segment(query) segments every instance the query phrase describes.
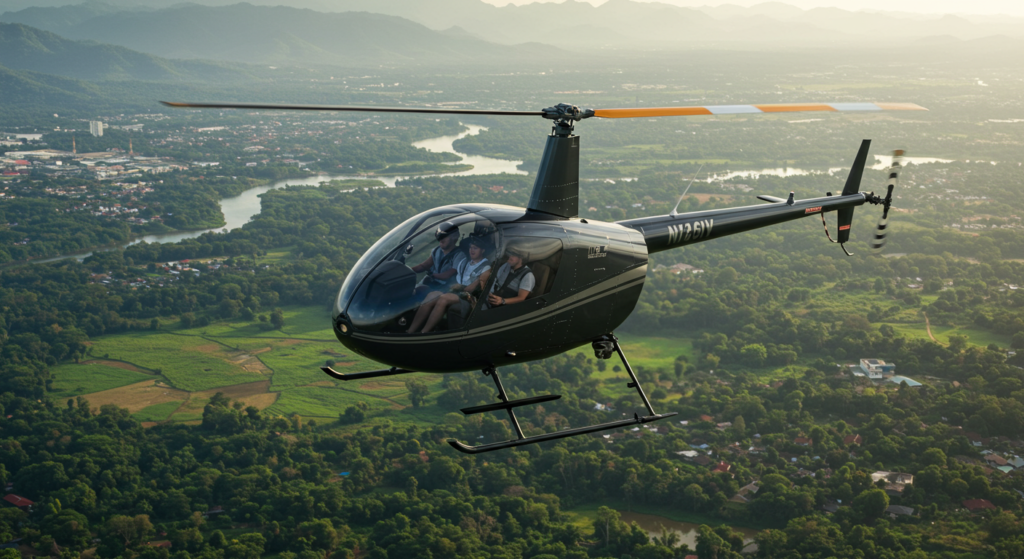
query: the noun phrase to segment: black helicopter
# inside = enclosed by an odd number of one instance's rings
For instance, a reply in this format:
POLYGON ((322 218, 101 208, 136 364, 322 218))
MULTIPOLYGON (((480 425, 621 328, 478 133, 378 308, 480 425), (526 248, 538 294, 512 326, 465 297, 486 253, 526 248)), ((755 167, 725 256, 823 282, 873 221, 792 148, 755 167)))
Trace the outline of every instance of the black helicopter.
POLYGON ((895 154, 885 197, 858 191, 871 140, 863 140, 841 194, 801 200, 757 196, 769 204, 655 216, 609 223, 578 218, 580 136, 573 134, 575 123, 588 118, 620 118, 823 111, 927 110, 910 103, 847 103, 748 105, 585 110, 565 103, 538 111, 525 111, 224 103, 164 103, 171 107, 425 113, 465 115, 539 116, 553 121, 527 208, 469 203, 439 207, 409 218, 375 243, 348 273, 332 310, 335 335, 350 351, 391 366, 387 369, 344 374, 323 366, 329 376, 345 381, 420 372, 447 373, 481 370, 495 382, 500 402, 461 409, 466 414, 505 410, 518 439, 475 446, 449 440, 454 449, 473 454, 656 421, 676 414, 656 414, 612 331, 631 314, 643 290, 649 254, 809 216, 835 211, 838 219, 837 239, 827 236, 846 250, 855 208, 866 203, 884 206, 872 246, 882 246, 902 152, 895 154), (590 342, 597 358, 606 359, 617 353, 648 415, 532 436, 525 436, 513 408, 555 400, 561 395, 545 395, 509 400, 496 368, 556 355, 590 342), (492 273, 477 276, 478 295, 449 296, 453 273, 459 275, 482 261, 485 252, 492 273), (448 302, 436 314, 430 328, 413 333, 423 321, 422 311, 428 303, 432 315, 444 295, 448 302))

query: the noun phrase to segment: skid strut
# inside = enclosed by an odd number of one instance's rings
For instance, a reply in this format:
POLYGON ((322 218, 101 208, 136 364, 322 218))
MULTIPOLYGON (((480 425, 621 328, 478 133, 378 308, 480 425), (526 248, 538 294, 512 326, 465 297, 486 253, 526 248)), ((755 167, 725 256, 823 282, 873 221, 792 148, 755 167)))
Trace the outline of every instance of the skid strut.
POLYGON ((483 370, 484 375, 492 378, 498 391, 499 403, 468 407, 461 410, 466 415, 491 411, 506 410, 518 439, 475 446, 469 446, 451 438, 448 442, 452 447, 463 453, 474 454, 532 444, 655 421, 676 415, 676 411, 665 414, 656 414, 619 345, 616 337, 608 333, 592 343, 598 358, 608 359, 613 351, 618 354, 631 379, 627 386, 636 389, 649 414, 645 417, 635 413, 633 418, 606 423, 558 431, 529 437, 525 436, 514 412, 514 408, 559 399, 561 395, 546 395, 514 400, 509 400, 495 368, 491 366, 483 370))

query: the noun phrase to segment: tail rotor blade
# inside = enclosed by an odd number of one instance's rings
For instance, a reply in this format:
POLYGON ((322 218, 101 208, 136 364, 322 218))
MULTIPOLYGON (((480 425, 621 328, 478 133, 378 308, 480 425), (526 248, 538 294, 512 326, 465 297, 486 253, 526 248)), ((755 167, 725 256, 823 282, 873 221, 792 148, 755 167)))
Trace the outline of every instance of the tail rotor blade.
POLYGON ((887 188, 885 198, 880 202, 883 206, 883 213, 879 221, 873 238, 870 244, 872 249, 879 252, 885 245, 888 232, 889 220, 888 214, 892 203, 892 195, 895 188, 898 183, 900 173, 902 169, 902 163, 904 154, 904 150, 894 150, 889 171, 887 188))
POLYGON ((875 250, 880 250, 886 245, 886 239, 888 223, 888 219, 883 216, 878 223, 874 237, 871 243, 871 248, 875 250))

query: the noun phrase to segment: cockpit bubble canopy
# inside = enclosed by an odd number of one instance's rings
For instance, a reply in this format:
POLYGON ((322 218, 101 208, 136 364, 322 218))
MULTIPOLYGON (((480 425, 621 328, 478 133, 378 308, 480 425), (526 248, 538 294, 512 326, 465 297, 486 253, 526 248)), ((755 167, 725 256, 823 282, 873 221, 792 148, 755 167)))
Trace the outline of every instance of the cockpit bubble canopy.
POLYGON ((476 211, 460 206, 446 206, 421 213, 407 220, 381 238, 363 255, 352 269, 343 284, 334 309, 335 319, 342 315, 358 330, 395 333, 404 332, 411 315, 430 293, 448 292, 455 276, 438 280, 434 274, 455 268, 459 262, 469 259, 470 239, 483 239, 488 247, 500 247, 499 233, 493 222, 476 211), (439 227, 449 234, 438 235, 439 227))

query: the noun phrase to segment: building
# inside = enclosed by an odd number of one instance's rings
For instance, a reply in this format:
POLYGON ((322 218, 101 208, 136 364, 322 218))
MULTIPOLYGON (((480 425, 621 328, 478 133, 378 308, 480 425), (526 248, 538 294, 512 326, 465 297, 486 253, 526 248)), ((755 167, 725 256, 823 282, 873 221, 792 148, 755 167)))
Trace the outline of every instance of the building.
POLYGON ((988 454, 983 458, 989 465, 995 467, 1005 466, 1009 463, 1006 459, 996 454, 988 454))
POLYGON ((89 125, 90 127, 90 133, 94 136, 98 137, 102 137, 105 125, 102 121, 90 121, 89 125))
POLYGON ((901 495, 906 485, 912 485, 914 476, 908 473, 881 471, 877 471, 871 474, 871 479, 874 484, 881 480, 885 482, 885 490, 888 495, 893 496, 901 495))
POLYGON ((995 510, 996 508, 991 502, 985 499, 970 499, 962 502, 963 505, 968 511, 975 512, 983 510, 995 510))
POLYGON ((860 359, 860 369, 866 374, 868 378, 878 380, 890 377, 894 375, 895 365, 891 363, 888 364, 884 361, 877 359, 860 359))
POLYGON ((13 494, 8 494, 3 497, 3 500, 17 507, 26 509, 32 506, 34 502, 30 500, 20 496, 13 494))
POLYGON ((897 505, 890 505, 885 512, 890 515, 890 517, 894 519, 898 516, 913 516, 914 512, 914 508, 910 507, 903 506, 897 505))
POLYGON ((739 489, 737 493, 729 500, 733 502, 744 503, 744 504, 750 502, 756 495, 760 488, 757 481, 754 481, 749 484, 739 489))

